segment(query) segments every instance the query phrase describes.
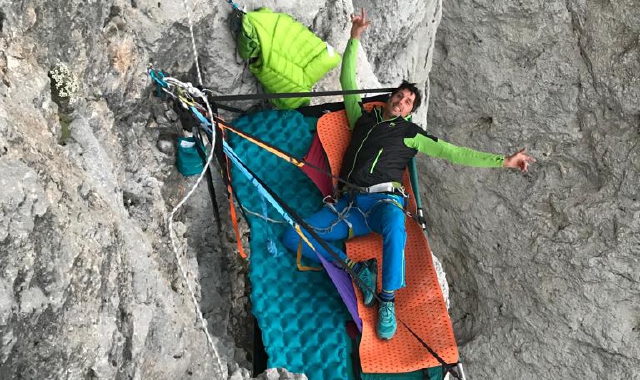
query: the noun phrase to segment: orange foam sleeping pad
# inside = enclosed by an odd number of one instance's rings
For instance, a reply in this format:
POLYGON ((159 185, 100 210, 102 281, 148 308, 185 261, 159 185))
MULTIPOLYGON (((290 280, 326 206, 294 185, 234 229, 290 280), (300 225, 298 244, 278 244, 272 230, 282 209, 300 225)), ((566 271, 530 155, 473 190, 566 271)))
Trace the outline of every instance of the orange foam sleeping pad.
MULTIPOLYGON (((406 268, 406 287, 396 292, 396 316, 401 319, 437 353, 446 363, 456 363, 459 357, 451 323, 433 264, 429 244, 420 226, 414 220, 406 218, 407 239, 405 252, 406 268)), ((360 357, 363 373, 404 373, 441 365, 399 321, 396 335, 389 341, 379 339, 376 334, 377 306, 366 308, 363 303, 361 292, 356 291, 358 302, 358 311, 363 323, 362 339, 360 345, 360 357)), ((318 134, 328 158, 332 173, 339 176, 343 157, 351 137, 345 111, 327 113, 319 119, 317 127, 318 134)), ((347 255, 354 260, 363 260, 377 256, 378 264, 378 292, 380 289, 382 270, 382 239, 377 233, 352 239, 347 242, 347 255)), ((406 189, 412 194, 408 172, 405 172, 403 181, 406 189)), ((409 203, 409 210, 416 210, 415 198, 411 197, 409 203)), ((368 110, 381 103, 369 103, 364 106, 368 110)))

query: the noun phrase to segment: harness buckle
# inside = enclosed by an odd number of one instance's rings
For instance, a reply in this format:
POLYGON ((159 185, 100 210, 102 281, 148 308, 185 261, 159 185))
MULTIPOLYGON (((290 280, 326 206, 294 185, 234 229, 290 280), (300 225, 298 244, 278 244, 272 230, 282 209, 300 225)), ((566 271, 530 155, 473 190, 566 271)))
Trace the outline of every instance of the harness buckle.
POLYGON ((405 194, 405 190, 401 183, 397 182, 387 182, 385 183, 377 184, 369 187, 363 188, 363 192, 368 193, 398 193, 405 194))

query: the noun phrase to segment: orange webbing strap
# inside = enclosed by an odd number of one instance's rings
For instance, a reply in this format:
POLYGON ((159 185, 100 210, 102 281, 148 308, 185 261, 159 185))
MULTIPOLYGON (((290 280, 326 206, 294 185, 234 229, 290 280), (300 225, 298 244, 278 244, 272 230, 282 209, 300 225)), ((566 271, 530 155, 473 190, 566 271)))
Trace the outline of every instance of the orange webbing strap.
POLYGON ((229 195, 230 213, 234 230, 236 236, 237 246, 239 254, 243 259, 247 259, 247 255, 244 250, 241 241, 241 236, 239 230, 239 228, 235 206, 233 200, 232 190, 230 184, 228 187, 229 195))
MULTIPOLYGON (((233 201, 233 190, 231 186, 231 176, 230 163, 228 158, 225 154, 226 161, 227 183, 227 188, 231 218, 234 230, 239 255, 246 260, 248 257, 242 246, 241 237, 239 229, 238 220, 235 205, 233 201)), ((226 138, 226 133, 221 127, 222 135, 222 139, 226 138)))
POLYGON ((319 271, 323 270, 323 267, 314 267, 302 265, 301 261, 302 259, 302 247, 303 241, 301 240, 298 247, 296 261, 297 266, 298 270, 303 271, 319 271))
MULTIPOLYGON (((458 352, 452 327, 432 260, 429 246, 420 226, 412 219, 408 218, 406 222, 407 240, 405 251, 407 287, 397 291, 395 307, 399 325, 395 336, 389 341, 380 340, 376 333, 377 308, 365 308, 362 299, 361 292, 357 292, 359 314, 363 323, 362 338, 359 349, 362 368, 364 373, 398 373, 409 372, 442 364, 437 358, 428 352, 416 336, 420 337, 440 358, 448 363, 456 363, 458 359, 458 352), (415 336, 405 326, 410 327, 416 334, 415 336)), ((318 133, 326 153, 333 173, 339 173, 343 157, 351 138, 345 111, 327 113, 319 119, 317 127, 318 133)), ((375 257, 382 263, 382 241, 379 235, 369 235, 351 240, 347 242, 347 253, 349 258, 359 261, 375 257)), ((411 189, 408 173, 405 172, 403 183, 409 194, 411 189)), ((415 209, 415 199, 411 197, 408 204, 411 209, 415 209)), ((382 265, 378 265, 378 278, 382 279, 382 265)), ((378 104, 364 104, 367 110, 378 104)))

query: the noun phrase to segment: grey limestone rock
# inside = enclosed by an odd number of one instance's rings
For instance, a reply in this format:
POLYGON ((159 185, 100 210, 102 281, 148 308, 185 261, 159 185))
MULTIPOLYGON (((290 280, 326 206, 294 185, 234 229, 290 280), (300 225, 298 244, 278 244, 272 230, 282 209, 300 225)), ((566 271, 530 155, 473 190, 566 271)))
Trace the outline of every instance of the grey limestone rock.
MULTIPOLYGON (((223 198, 221 232, 213 218, 208 190, 202 185, 174 216, 177 257, 169 238, 168 215, 196 182, 176 172, 172 141, 183 132, 174 112, 156 96, 146 72, 149 64, 195 84, 201 81, 216 93, 256 93, 259 84, 236 59, 235 43, 228 29, 229 6, 226 1, 189 0, 185 1, 84 1, 0 0, 0 379, 248 379, 250 375, 252 319, 248 305, 247 264, 238 258, 223 198), (66 80, 55 79, 51 72, 59 64, 70 70, 66 80), (54 89, 60 80, 73 90, 73 99, 54 89), (205 317, 206 336, 193 301, 205 317), (191 29, 200 65, 195 65, 191 29)), ((517 379, 640 379, 640 264, 639 138, 640 6, 637 1, 402 1, 240 1, 249 10, 263 6, 292 15, 341 52, 349 35, 349 14, 365 6, 374 24, 362 39, 358 67, 361 87, 394 86, 404 78, 417 82, 429 101, 413 118, 432 133, 455 144, 508 154, 524 146, 538 160, 529 173, 456 167, 445 162, 422 157, 420 164, 432 245, 440 257, 451 288, 451 316, 469 378, 517 379)), ((260 379, 302 379, 306 376, 271 368, 260 379)), ((338 68, 319 82, 317 89, 338 89, 338 68)))
POLYGON ((427 130, 453 143, 496 152, 513 152, 525 146, 538 161, 528 174, 456 167, 436 160, 422 160, 433 244, 443 260, 450 281, 454 324, 469 373, 480 378, 573 378, 596 379, 639 378, 640 358, 639 216, 640 202, 637 182, 640 176, 638 90, 639 71, 638 19, 640 4, 636 2, 531 1, 515 2, 464 1, 445 4, 443 19, 436 40, 436 52, 431 76, 432 90, 427 130))

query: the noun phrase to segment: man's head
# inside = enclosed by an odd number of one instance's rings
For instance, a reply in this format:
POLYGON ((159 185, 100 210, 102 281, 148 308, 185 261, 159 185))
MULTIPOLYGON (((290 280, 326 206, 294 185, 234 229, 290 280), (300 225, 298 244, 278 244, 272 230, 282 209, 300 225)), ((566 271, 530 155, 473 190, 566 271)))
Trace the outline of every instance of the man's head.
POLYGON ((394 90, 386 104, 386 117, 396 117, 398 116, 405 117, 418 108, 421 104, 421 95, 414 83, 403 81, 399 87, 394 90))

